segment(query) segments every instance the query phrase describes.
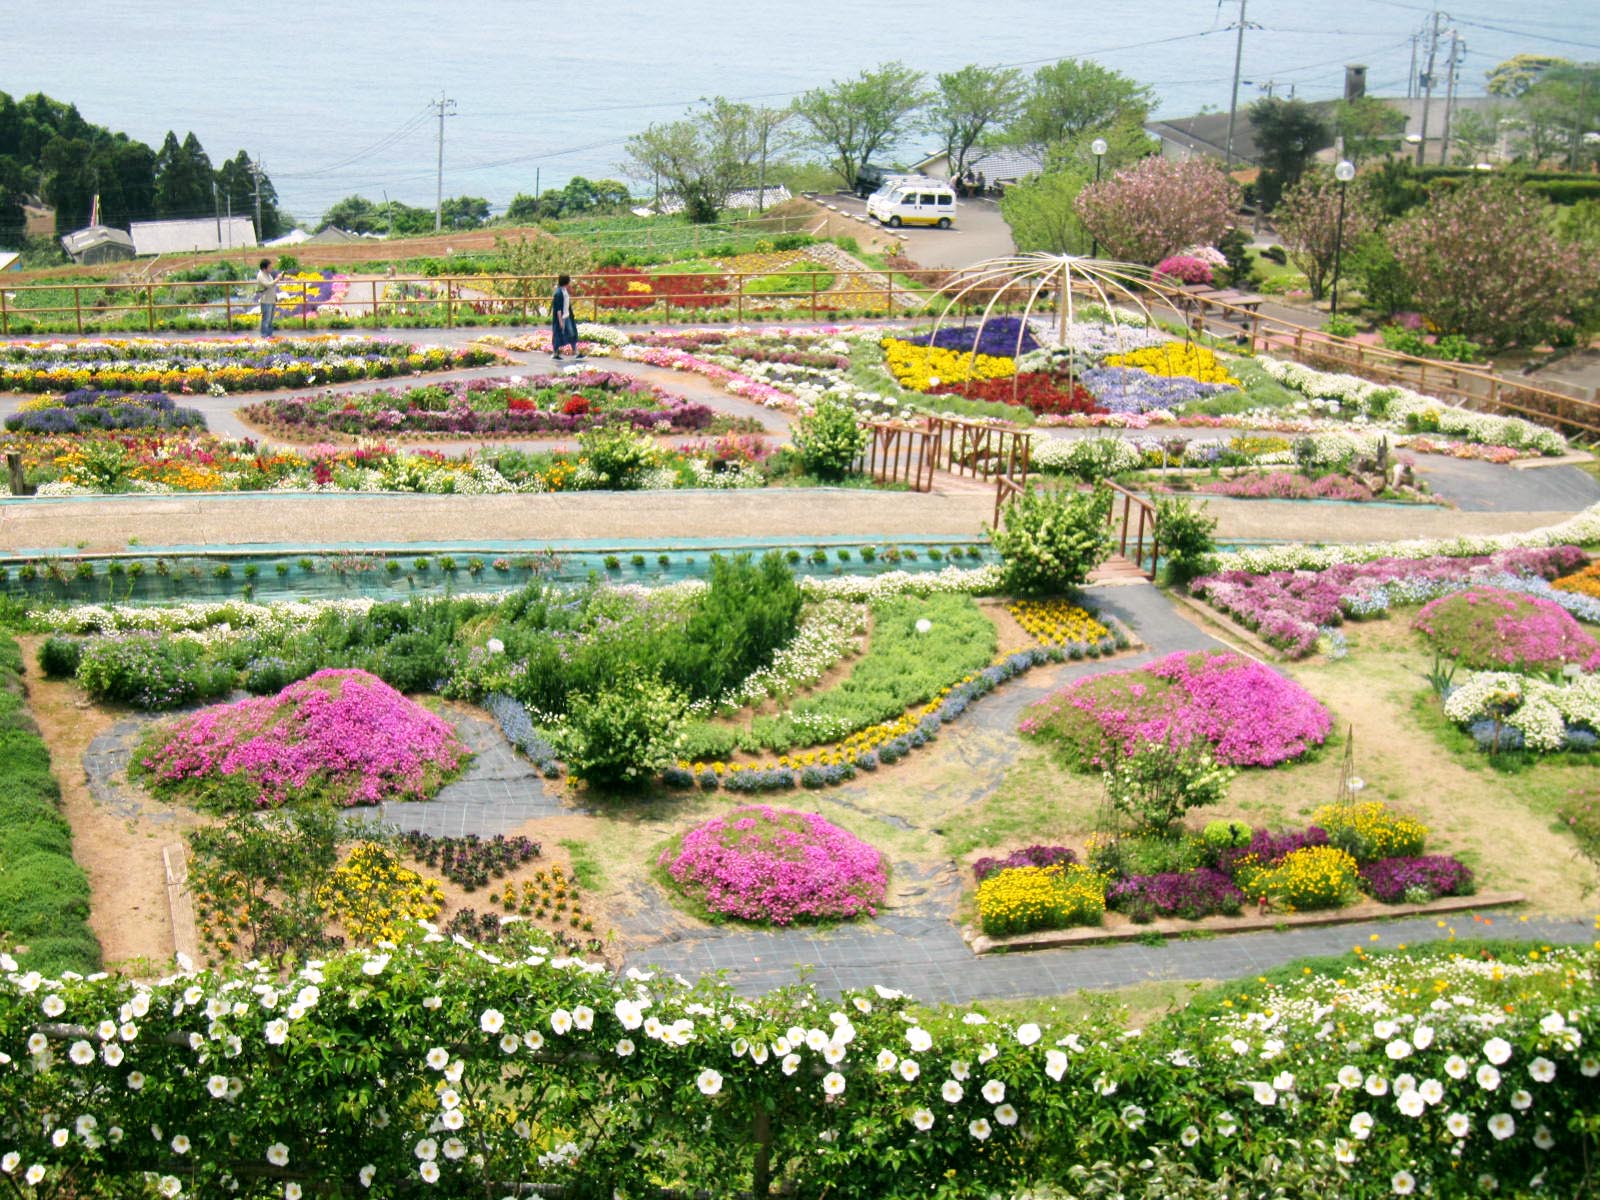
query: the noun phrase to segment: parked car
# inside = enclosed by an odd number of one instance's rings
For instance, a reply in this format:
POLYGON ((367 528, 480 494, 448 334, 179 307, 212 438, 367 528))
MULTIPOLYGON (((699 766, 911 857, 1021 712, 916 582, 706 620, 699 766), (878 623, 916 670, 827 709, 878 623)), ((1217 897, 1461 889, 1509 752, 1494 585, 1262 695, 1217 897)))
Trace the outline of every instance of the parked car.
POLYGON ((954 223, 956 216, 956 196, 950 185, 945 181, 927 177, 901 176, 890 179, 867 200, 867 211, 869 216, 893 228, 909 225, 929 225, 948 230, 954 223))

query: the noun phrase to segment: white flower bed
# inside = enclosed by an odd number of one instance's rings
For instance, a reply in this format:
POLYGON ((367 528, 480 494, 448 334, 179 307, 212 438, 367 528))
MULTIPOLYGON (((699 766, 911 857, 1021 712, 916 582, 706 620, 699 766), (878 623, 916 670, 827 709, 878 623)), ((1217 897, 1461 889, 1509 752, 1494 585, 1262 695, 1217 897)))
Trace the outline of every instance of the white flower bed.
POLYGON ((1506 672, 1476 672, 1451 692, 1443 707, 1447 718, 1462 726, 1484 718, 1499 718, 1504 724, 1521 732, 1529 748, 1545 753, 1560 750, 1566 742, 1566 724, 1583 725, 1600 732, 1600 674, 1591 673, 1580 675, 1570 683, 1556 684, 1539 678, 1506 672))
POLYGON ((1516 417, 1503 417, 1474 412, 1400 386, 1379 384, 1352 375, 1329 373, 1267 356, 1258 356, 1254 361, 1269 377, 1314 399, 1335 400, 1345 409, 1367 409, 1377 393, 1387 419, 1403 427, 1408 417, 1429 415, 1437 424, 1437 431, 1478 443, 1532 448, 1548 456, 1567 452, 1567 440, 1557 432, 1516 417))
POLYGON ((1389 557, 1416 559, 1438 556, 1459 557, 1490 554, 1503 549, 1544 547, 1569 544, 1587 546, 1600 545, 1600 504, 1595 505, 1558 524, 1521 533, 1324 546, 1295 545, 1254 548, 1216 555, 1215 573, 1236 570, 1260 574, 1281 570, 1319 570, 1339 564, 1366 562, 1389 557))
POLYGON ((731 713, 775 697, 784 698, 801 688, 813 686, 837 663, 858 649, 857 639, 867 630, 866 605, 830 598, 821 601, 803 617, 795 637, 777 652, 768 666, 759 669, 715 700, 698 701, 690 706, 691 714, 697 716, 731 713))

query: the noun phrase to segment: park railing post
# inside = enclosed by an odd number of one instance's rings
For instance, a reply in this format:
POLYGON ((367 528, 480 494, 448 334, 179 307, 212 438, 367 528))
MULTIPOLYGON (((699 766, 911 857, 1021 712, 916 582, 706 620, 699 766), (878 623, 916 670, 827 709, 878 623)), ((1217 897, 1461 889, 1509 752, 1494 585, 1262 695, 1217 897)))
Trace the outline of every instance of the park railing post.
POLYGON ((21 452, 17 450, 7 450, 5 456, 7 469, 9 476, 9 486, 12 496, 22 496, 27 494, 27 488, 21 452))
POLYGON ((73 289, 76 332, 81 335, 83 331, 81 296, 82 284, 74 284, 73 289))
POLYGON ((147 282, 145 286, 145 296, 147 316, 147 328, 149 332, 155 332, 154 298, 153 300, 154 284, 147 282))

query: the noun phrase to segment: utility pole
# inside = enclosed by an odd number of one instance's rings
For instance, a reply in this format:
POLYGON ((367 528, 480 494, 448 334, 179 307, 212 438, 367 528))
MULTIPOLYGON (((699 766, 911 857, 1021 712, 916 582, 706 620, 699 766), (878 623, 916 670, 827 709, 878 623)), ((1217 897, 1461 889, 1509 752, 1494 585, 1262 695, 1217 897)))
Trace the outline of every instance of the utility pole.
POLYGON ((261 207, 261 188, 262 166, 259 161, 252 161, 251 165, 253 181, 253 191, 255 223, 258 238, 263 238, 261 207))
POLYGON ((221 210, 217 182, 213 179, 211 186, 213 196, 214 216, 216 227, 217 248, 222 248, 222 227, 221 210))
POLYGON ((444 139, 445 117, 455 113, 455 103, 442 92, 439 100, 430 102, 432 106, 436 108, 438 116, 438 142, 436 188, 435 233, 442 229, 442 173, 444 150, 444 139))
POLYGON ((1226 163, 1230 168, 1234 160, 1234 140, 1240 79, 1244 33, 1249 24, 1246 19, 1247 0, 1239 0, 1240 6, 1239 20, 1233 28, 1237 28, 1236 49, 1226 146, 1226 163))
POLYGON ((1415 98, 1416 92, 1418 43, 1420 34, 1412 34, 1409 39, 1411 44, 1411 57, 1407 83, 1407 91, 1406 95, 1408 99, 1415 98))
POLYGON ((1440 156, 1441 166, 1448 161, 1458 60, 1465 52, 1465 43, 1459 39, 1457 30, 1451 29, 1450 53, 1447 66, 1447 85, 1445 111, 1440 156))
POLYGON ((1416 165, 1423 166, 1428 128, 1429 111, 1434 79, 1434 68, 1437 48, 1441 30, 1442 15, 1436 8, 1432 14, 1431 29, 1428 33, 1429 47, 1426 73, 1423 79, 1424 90, 1420 134, 1416 155, 1416 165))

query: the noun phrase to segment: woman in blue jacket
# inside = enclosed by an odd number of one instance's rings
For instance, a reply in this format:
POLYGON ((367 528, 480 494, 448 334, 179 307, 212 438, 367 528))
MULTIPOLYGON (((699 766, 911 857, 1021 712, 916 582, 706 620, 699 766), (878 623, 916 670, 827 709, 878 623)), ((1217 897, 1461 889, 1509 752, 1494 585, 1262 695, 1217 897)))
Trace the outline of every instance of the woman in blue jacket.
POLYGON ((583 357, 578 351, 578 338, 570 288, 571 279, 569 275, 564 274, 559 276, 551 304, 551 327, 552 357, 558 360, 563 358, 563 347, 571 347, 571 358, 578 359, 583 357))

